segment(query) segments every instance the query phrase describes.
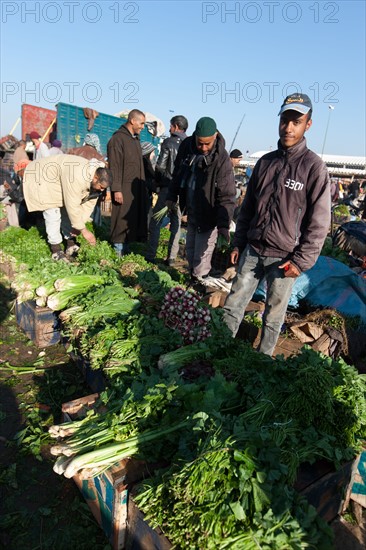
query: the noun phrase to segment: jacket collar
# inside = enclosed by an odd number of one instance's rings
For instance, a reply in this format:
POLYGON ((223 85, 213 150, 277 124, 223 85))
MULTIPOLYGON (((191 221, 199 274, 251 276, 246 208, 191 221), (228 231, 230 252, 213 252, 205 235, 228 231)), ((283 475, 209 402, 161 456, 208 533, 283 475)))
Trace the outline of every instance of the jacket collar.
POLYGON ((292 147, 284 149, 279 139, 278 143, 278 156, 281 158, 285 158, 292 161, 302 155, 307 150, 307 146, 305 137, 304 137, 300 140, 301 141, 292 147))
POLYGON ((118 132, 122 132, 126 134, 132 138, 133 139, 140 139, 139 135, 135 134, 136 135, 131 134, 131 133, 124 124, 116 131, 118 132))
POLYGON ((181 139, 182 141, 187 137, 186 133, 182 132, 172 132, 171 137, 177 137, 181 139))

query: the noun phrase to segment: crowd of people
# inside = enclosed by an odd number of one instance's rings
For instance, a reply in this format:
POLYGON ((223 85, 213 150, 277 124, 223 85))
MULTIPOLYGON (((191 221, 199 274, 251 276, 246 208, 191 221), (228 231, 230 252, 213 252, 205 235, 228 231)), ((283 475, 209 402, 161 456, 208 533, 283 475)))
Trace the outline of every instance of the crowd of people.
MULTIPOLYGON (((240 150, 227 151, 225 140, 213 118, 205 116, 197 120, 193 134, 187 137, 188 119, 180 114, 170 120, 169 136, 162 142, 159 153, 153 143, 140 141, 140 134, 146 123, 145 113, 137 109, 131 110, 125 123, 113 134, 108 143, 106 157, 102 153, 98 136, 91 133, 85 135, 83 145, 64 152, 61 141, 55 139, 49 148, 35 129, 29 136, 34 145, 34 159, 30 162, 24 141, 20 141, 14 153, 14 170, 9 179, 24 193, 13 204, 23 204, 27 213, 42 212, 52 256, 55 260, 69 261, 77 252, 76 236, 81 233, 92 246, 96 238, 85 226, 92 215, 95 223, 100 223, 100 202, 109 187, 112 199, 110 241, 119 256, 129 253, 129 245, 134 242, 146 242, 146 259, 155 264, 163 218, 157 215, 166 208, 169 221, 170 237, 165 264, 173 266, 177 258, 183 214, 186 222, 185 250, 192 285, 203 285, 211 270, 213 252, 220 239, 229 245, 231 238, 230 231, 236 229, 232 241, 231 263, 236 266, 236 276, 224 307, 224 318, 234 337, 238 329, 247 305, 261 280, 266 278, 267 294, 259 351, 272 355, 282 325, 294 282, 299 275, 313 266, 319 255, 330 225, 331 201, 338 201, 345 192, 339 182, 331 181, 325 164, 320 157, 307 148, 305 134, 312 126, 312 103, 306 94, 293 94, 285 98, 279 113, 279 135, 278 148, 262 157, 256 164, 245 191, 235 183, 235 170, 243 156, 240 150)), ((2 172, 2 185, 10 177, 2 172)), ((357 193, 356 182, 352 187, 353 194, 357 193)))

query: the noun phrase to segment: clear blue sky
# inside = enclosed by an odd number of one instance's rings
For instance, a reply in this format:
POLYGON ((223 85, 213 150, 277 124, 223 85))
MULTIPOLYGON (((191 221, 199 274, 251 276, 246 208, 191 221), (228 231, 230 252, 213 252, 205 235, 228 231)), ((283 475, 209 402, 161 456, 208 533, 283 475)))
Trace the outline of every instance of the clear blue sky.
MULTIPOLYGON (((307 135, 309 147, 320 154, 323 147, 326 154, 366 155, 365 132, 365 23, 365 1, 260 1, 255 2, 147 1, 13 1, 1 0, 1 135, 7 135, 20 115, 22 102, 53 109, 58 101, 93 108, 100 112, 114 114, 122 110, 137 108, 155 114, 167 125, 172 114, 184 114, 190 122, 189 133, 193 132, 196 121, 203 115, 215 118, 229 148, 244 115, 234 146, 250 153, 277 147, 278 109, 285 95, 299 89, 310 96, 314 104, 313 125, 307 135)), ((14 135, 20 136, 20 125, 14 135)))

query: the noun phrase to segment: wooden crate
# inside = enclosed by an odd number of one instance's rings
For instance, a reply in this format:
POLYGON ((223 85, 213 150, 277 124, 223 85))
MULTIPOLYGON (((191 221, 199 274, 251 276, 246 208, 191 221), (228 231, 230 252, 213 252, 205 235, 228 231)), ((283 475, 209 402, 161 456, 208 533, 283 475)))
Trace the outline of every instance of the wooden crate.
POLYGON ((139 510, 134 501, 132 496, 130 494, 128 505, 128 523, 126 539, 126 550, 170 550, 172 545, 159 528, 154 529, 145 521, 143 513, 139 510))
POLYGON ((228 293, 226 292, 217 290, 217 291, 210 292, 204 296, 203 300, 214 308, 219 307, 223 307, 225 303, 228 293))
POLYGON ((35 301, 20 302, 16 299, 15 308, 16 319, 18 324, 28 337, 28 338, 34 342, 37 347, 47 347, 56 344, 60 341, 60 329, 58 315, 53 311, 46 307, 37 307, 35 301))
MULTIPOLYGON (((306 498, 310 504, 316 508, 318 514, 328 523, 333 521, 341 512, 347 486, 350 479, 353 461, 346 463, 336 472, 334 466, 326 460, 320 460, 313 464, 304 464, 300 466, 294 488, 306 498)), ((133 489, 129 496, 126 541, 125 550, 170 550, 173 546, 160 528, 153 529, 144 518, 144 514, 138 508, 133 499, 133 489)))
POLYGON ((304 464, 299 468, 297 479, 294 485, 296 490, 306 497, 309 503, 315 507, 318 513, 325 521, 330 522, 338 516, 341 512, 346 490, 350 480, 353 462, 353 460, 344 464, 336 471, 332 464, 324 460, 318 460, 314 465, 304 464))
MULTIPOLYGON (((93 392, 100 392, 104 390, 106 386, 105 379, 103 373, 100 369, 92 369, 89 361, 85 359, 79 354, 72 351, 69 354, 72 360, 81 372, 86 383, 93 392)), ((65 342, 66 350, 69 343, 65 342)))

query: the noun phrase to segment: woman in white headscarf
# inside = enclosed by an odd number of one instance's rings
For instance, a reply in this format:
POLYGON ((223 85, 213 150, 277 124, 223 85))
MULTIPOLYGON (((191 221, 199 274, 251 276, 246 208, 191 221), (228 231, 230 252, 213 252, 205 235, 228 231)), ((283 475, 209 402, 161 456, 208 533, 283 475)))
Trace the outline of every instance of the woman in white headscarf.
POLYGON ((89 160, 94 158, 101 161, 105 162, 105 157, 102 155, 100 147, 100 141, 98 135, 93 133, 89 133, 85 135, 84 142, 83 146, 75 148, 69 150, 69 154, 80 156, 89 160))

